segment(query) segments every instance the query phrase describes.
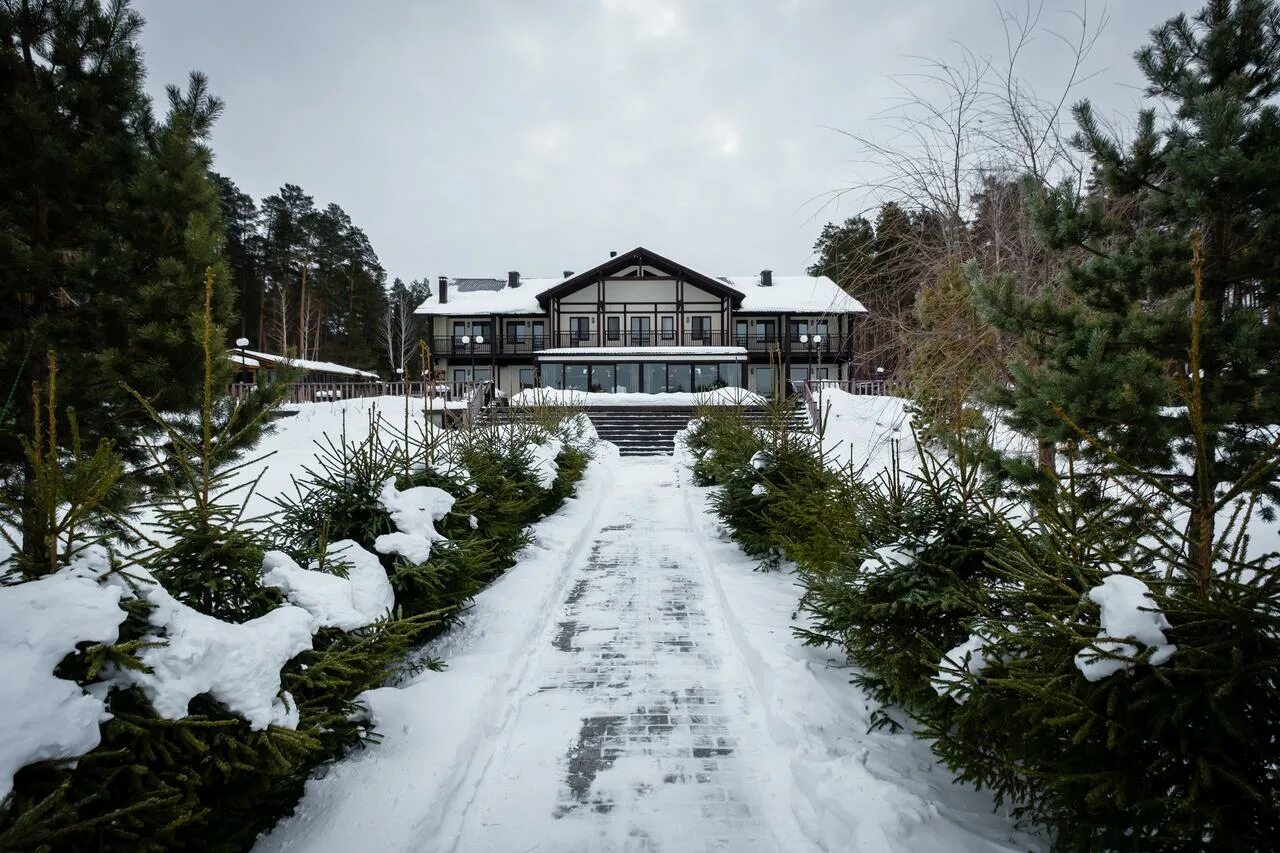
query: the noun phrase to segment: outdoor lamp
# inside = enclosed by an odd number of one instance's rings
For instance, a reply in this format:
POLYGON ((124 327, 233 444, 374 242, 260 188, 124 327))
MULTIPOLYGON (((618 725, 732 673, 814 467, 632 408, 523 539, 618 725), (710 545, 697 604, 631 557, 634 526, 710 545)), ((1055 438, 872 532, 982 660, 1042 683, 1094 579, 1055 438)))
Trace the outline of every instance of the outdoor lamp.
POLYGON ((809 342, 809 334, 801 334, 799 338, 799 342, 806 344, 809 342))
POLYGON ((818 335, 814 335, 812 339, 815 346, 822 344, 822 337, 819 333, 818 335))
POLYGON ((475 343, 478 345, 483 345, 484 341, 484 337, 481 335, 477 335, 475 338, 475 343))
POLYGON ((462 344, 465 346, 471 344, 471 338, 467 335, 463 335, 460 339, 462 344))
POLYGON ((235 341, 236 347, 243 349, 247 347, 250 343, 249 339, 244 337, 240 337, 235 341))

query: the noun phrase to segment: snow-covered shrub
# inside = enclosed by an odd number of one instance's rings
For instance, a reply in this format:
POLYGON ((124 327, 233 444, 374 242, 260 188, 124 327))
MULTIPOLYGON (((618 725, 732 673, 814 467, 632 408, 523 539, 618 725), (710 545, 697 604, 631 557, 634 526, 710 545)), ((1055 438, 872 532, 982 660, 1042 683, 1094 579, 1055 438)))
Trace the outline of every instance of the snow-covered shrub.
POLYGON ((692 468, 694 480, 698 485, 719 485, 725 483, 733 473, 741 469, 766 443, 760 432, 744 419, 740 410, 728 407, 707 407, 699 411, 699 416, 685 435, 686 444, 695 459, 692 468))
POLYGON ((986 786, 1024 815, 1053 828, 1059 849, 1252 850, 1269 848, 1280 829, 1280 723, 1274 709, 1280 705, 1280 559, 1275 555, 1244 560, 1225 537, 1216 548, 1216 573, 1207 596, 1188 581, 1193 568, 1183 536, 1158 510, 1148 510, 1145 529, 1162 531, 1158 538, 1131 536, 1134 502, 1118 500, 1113 509, 1083 513, 1066 490, 1055 505, 1037 504, 1036 524, 1010 530, 987 555, 998 578, 985 616, 972 621, 986 665, 977 673, 947 667, 963 701, 927 721, 923 734, 934 739, 934 751, 964 779, 986 786))
MULTIPOLYGON (((978 497, 985 485, 977 470, 926 460, 919 475, 901 479, 884 473, 840 511, 857 517, 863 544, 827 565, 800 564, 805 591, 801 607, 811 615, 811 627, 801 632, 808 643, 838 646, 862 670, 854 679, 882 703, 900 705, 919 715, 940 701, 931 685, 941 650, 953 649, 970 635, 970 621, 985 609, 992 577, 985 557, 1002 535, 1003 523, 978 497)), ((877 715, 879 722, 891 723, 889 716, 877 715)))

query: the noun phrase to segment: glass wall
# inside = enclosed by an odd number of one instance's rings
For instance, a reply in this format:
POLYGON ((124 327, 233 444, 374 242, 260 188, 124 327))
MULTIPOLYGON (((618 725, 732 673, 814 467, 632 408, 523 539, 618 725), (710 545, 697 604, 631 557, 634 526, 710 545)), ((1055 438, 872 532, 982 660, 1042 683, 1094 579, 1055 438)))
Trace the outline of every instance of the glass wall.
MULTIPOLYGON (((745 365, 738 363, 685 363, 645 362, 641 363, 542 363, 539 368, 539 384, 544 387, 607 393, 624 393, 703 392, 724 386, 745 387, 745 365)), ((761 394, 770 392, 759 388, 762 384, 771 391, 774 373, 769 368, 757 368, 756 385, 761 394)), ((525 374, 523 368, 520 375, 523 385, 525 374)))
POLYGON ((719 366, 714 364, 697 364, 693 366, 693 390, 701 392, 711 390, 725 384, 721 382, 719 366))
POLYGON ((588 391, 588 366, 579 364, 566 364, 564 367, 564 388, 567 390, 588 391))
POLYGON ((692 366, 688 364, 668 364, 667 390, 673 392, 687 392, 691 390, 692 366))
POLYGON ((644 363, 644 391, 648 393, 657 393, 667 391, 666 370, 668 366, 664 363, 644 363))
POLYGON ((595 392, 613 392, 615 384, 615 369, 613 364, 602 365, 598 364, 591 367, 590 391, 595 392))
POLYGON ((616 383, 615 390, 619 393, 635 393, 640 391, 640 364, 617 364, 616 369, 616 383))

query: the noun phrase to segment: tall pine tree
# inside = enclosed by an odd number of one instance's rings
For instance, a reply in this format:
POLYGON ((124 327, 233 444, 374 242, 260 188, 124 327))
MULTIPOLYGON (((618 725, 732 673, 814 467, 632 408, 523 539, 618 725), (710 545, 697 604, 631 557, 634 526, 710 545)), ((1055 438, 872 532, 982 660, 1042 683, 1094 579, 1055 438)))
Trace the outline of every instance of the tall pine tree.
POLYGON ((146 412, 121 386, 126 381, 162 411, 189 409, 197 399, 202 359, 193 321, 200 313, 203 270, 212 267, 215 276, 214 317, 223 324, 231 312, 231 296, 219 258, 221 235, 217 195, 207 177, 211 156, 204 142, 221 107, 200 75, 193 75, 187 92, 170 88, 168 116, 157 122, 142 87, 144 73, 138 43, 142 21, 125 0, 8 0, 0 5, 0 287, 9 301, 0 318, 0 466, 13 473, 5 488, 27 492, 34 477, 22 455, 17 437, 31 434, 35 419, 33 390, 47 384, 48 353, 57 353, 60 402, 75 409, 85 439, 111 438, 127 462, 140 462, 146 412))
MULTIPOLYGON (((1067 186, 1028 199, 1046 246, 1066 259, 1060 293, 1037 300, 1018 299, 1010 282, 979 283, 977 291, 987 316, 1005 332, 1017 336, 1032 355, 1010 365, 1013 382, 993 393, 994 401, 1009 406, 1014 427, 1061 443, 1080 438, 1054 409, 1066 411, 1084 431, 1098 436, 1121 457, 1146 471, 1165 471, 1169 490, 1196 499, 1187 534, 1200 552, 1201 570, 1209 571, 1208 544, 1215 538, 1213 505, 1219 484, 1239 481, 1252 467, 1275 452, 1267 427, 1280 421, 1280 378, 1274 355, 1280 351, 1280 265, 1280 113, 1272 100, 1280 89, 1280 11, 1270 0, 1214 0, 1192 18, 1180 14, 1153 31, 1150 44, 1135 55, 1156 104, 1140 112, 1133 144, 1125 147, 1103 131, 1089 102, 1075 107, 1079 130, 1074 142, 1093 160, 1093 186, 1084 198, 1067 186), (1202 371, 1207 449, 1195 454, 1188 419, 1180 410, 1186 398, 1192 301, 1192 239, 1199 233, 1203 250, 1202 371)), ((1280 497, 1280 483, 1266 489, 1273 499, 1280 497)), ((1095 454, 1095 462, 1110 467, 1109 457, 1095 454)))

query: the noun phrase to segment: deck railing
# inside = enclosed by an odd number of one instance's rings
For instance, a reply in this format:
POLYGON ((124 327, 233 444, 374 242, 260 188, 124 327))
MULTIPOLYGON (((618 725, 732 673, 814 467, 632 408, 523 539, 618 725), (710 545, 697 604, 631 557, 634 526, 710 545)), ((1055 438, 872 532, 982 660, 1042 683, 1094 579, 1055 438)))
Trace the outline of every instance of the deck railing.
MULTIPOLYGON (((372 382, 341 382, 289 383, 283 402, 289 404, 320 402, 381 396, 423 396, 424 382, 372 382)), ((257 387, 254 383, 232 383, 229 389, 229 396, 235 400, 243 399, 257 387)))
POLYGON ((760 334, 742 334, 730 331, 703 332, 696 334, 687 330, 635 332, 625 328, 610 332, 607 328, 584 333, 569 331, 553 334, 508 334, 498 339, 484 334, 485 342, 478 344, 472 339, 464 342, 461 336, 436 337, 429 341, 433 355, 464 359, 473 358, 478 362, 483 362, 494 356, 530 354, 552 349, 595 348, 740 347, 752 352, 789 351, 793 357, 804 357, 811 352, 815 358, 827 358, 845 352, 847 343, 824 334, 822 342, 817 345, 800 341, 798 335, 760 334))

